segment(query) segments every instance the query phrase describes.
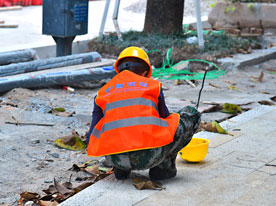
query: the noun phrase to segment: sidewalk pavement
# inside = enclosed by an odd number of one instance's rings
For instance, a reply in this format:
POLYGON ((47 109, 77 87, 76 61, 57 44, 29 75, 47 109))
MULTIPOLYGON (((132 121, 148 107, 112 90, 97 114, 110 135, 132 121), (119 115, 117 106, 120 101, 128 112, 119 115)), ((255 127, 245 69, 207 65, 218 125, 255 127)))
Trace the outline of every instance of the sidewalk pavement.
MULTIPOLYGON (((1 42, 0 43, 0 52, 13 51, 22 49, 42 47, 56 44, 50 35, 42 35, 42 6, 28 6, 30 7, 25 7, 21 10, 17 10, 0 12, 0 20, 5 21, 5 24, 17 24, 18 28, 5 28, 0 29, 1 42)), ((118 18, 118 22, 121 32, 132 30, 141 31, 143 30, 145 16, 145 12, 136 13, 124 8, 126 8, 139 0, 121 0, 118 18)), ((90 1, 89 4, 88 29, 88 34, 76 36, 74 42, 89 40, 95 38, 99 33, 101 23, 106 1, 90 1)), ((111 0, 111 1, 106 21, 104 32, 115 32, 115 29, 112 17, 115 4, 115 0, 111 0)), ((183 23, 187 23, 196 22, 195 17, 186 16, 183 23)), ((203 20, 207 19, 204 15, 203 20)))
MULTIPOLYGON (((235 136, 203 132, 196 134, 197 137, 208 137, 210 140, 209 151, 203 162, 193 164, 185 162, 181 158, 177 157, 177 166, 178 172, 177 177, 169 180, 162 181, 163 185, 166 189, 161 191, 151 190, 136 190, 131 179, 124 181, 117 181, 113 174, 102 180, 87 188, 61 204, 61 206, 105 205, 122 206, 136 205, 137 206, 166 205, 170 206, 185 205, 275 205, 276 199, 276 136, 276 110, 275 106, 260 106, 220 124, 235 136)), ((135 171, 135 172, 146 176, 148 171, 135 171)))

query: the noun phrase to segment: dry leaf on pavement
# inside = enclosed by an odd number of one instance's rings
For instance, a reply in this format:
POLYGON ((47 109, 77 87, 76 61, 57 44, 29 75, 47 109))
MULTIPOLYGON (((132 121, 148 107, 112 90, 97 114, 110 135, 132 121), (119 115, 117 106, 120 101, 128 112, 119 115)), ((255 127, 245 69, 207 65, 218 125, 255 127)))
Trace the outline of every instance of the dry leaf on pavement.
POLYGON ((232 85, 236 85, 236 82, 231 81, 227 80, 225 80, 225 82, 231 84, 232 85))
POLYGON ((237 90, 235 91, 239 90, 237 87, 233 86, 228 86, 226 87, 232 90, 237 90))
POLYGON ((52 108, 51 111, 48 112, 54 114, 52 115, 67 117, 71 117, 74 113, 75 115, 75 111, 71 112, 66 112, 64 108, 52 108))
POLYGON ((145 189, 158 190, 162 190, 166 188, 161 186, 163 185, 161 183, 152 181, 147 178, 143 176, 136 176, 131 178, 133 180, 134 184, 133 185, 137 188, 135 189, 141 190, 145 189))
POLYGON ((258 101, 259 104, 272 106, 276 104, 275 103, 270 101, 264 100, 260 101, 258 101))
POLYGON ((251 77, 250 80, 257 83, 261 83, 263 80, 264 74, 262 71, 259 76, 260 77, 251 77))
POLYGON ((211 83, 209 83, 209 85, 215 88, 222 88, 211 83))

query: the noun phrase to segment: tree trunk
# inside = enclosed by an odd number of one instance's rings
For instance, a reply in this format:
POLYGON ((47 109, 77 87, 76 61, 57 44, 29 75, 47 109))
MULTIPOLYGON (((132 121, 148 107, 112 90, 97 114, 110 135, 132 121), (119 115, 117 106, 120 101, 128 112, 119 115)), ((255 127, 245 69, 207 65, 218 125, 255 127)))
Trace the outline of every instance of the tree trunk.
POLYGON ((152 33, 154 32, 158 33, 167 34, 181 32, 182 30, 182 25, 184 10, 184 4, 185 0, 147 0, 147 4, 145 21, 144 26, 144 32, 148 33, 152 33))

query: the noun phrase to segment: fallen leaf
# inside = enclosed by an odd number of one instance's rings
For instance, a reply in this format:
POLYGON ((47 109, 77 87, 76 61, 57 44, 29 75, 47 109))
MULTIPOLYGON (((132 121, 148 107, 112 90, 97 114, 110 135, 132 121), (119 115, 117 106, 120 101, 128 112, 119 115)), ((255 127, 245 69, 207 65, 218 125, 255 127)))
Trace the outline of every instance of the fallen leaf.
POLYGON ((48 112, 54 114, 52 115, 67 117, 71 117, 74 113, 75 115, 75 111, 71 112, 65 112, 65 109, 63 108, 52 108, 51 111, 48 112))
POLYGON ((73 187, 72 183, 70 182, 65 182, 61 184, 63 185, 61 186, 65 186, 64 187, 71 190, 73 187))
POLYGON ((272 94, 270 92, 262 91, 260 91, 261 93, 266 94, 272 94))
POLYGON ((85 171, 93 175, 99 175, 100 173, 99 166, 97 165, 92 165, 94 166, 89 166, 84 169, 85 171))
POLYGON ((209 83, 209 85, 215 88, 222 88, 211 83, 209 83))
POLYGON ((233 86, 228 86, 226 87, 232 90, 237 90, 235 91, 239 90, 237 87, 233 86))
POLYGON ((54 177, 54 185, 58 192, 59 193, 63 195, 73 194, 74 192, 75 191, 71 191, 73 190, 66 188, 64 185, 60 184, 54 177))
POLYGON ((47 188, 49 189, 41 190, 44 192, 49 195, 50 195, 54 194, 58 192, 55 186, 53 185, 51 185, 47 188))
POLYGON ((258 78, 258 81, 261 82, 263 81, 264 74, 265 73, 261 72, 258 78))
POLYGON ((28 192, 24 192, 19 195, 26 201, 31 201, 36 200, 40 198, 40 195, 37 193, 28 192))
POLYGON ((136 177, 132 177, 132 179, 134 183, 133 185, 137 188, 135 189, 141 190, 145 189, 158 190, 162 190, 166 188, 161 186, 163 185, 161 183, 152 181, 147 178, 143 176, 139 177, 138 176, 136 177))
POLYGON ((178 80, 175 80, 173 84, 176 85, 180 85, 181 84, 181 80, 180 79, 176 79, 178 80))
POLYGON ((69 135, 67 136, 63 136, 65 137, 60 138, 63 142, 63 143, 67 145, 72 146, 76 143, 76 140, 75 135, 69 135))
POLYGON ((236 82, 231 81, 227 80, 225 80, 225 82, 231 84, 232 85, 236 85, 236 82))
POLYGON ((40 200, 38 204, 41 206, 57 206, 59 203, 56 201, 46 201, 40 200))
POLYGON ((114 171, 113 172, 113 167, 99 167, 99 170, 102 172, 104 172, 108 174, 112 174, 114 171))
POLYGON ((75 171, 79 172, 77 171, 82 171, 87 167, 92 165, 96 163, 99 163, 99 160, 94 159, 92 160, 86 161, 85 163, 81 164, 73 164, 72 168, 69 169, 75 171))
POLYGON ((209 122, 205 124, 201 124, 201 128, 202 128, 207 131, 216 133, 225 134, 233 135, 229 133, 228 134, 227 130, 223 129, 216 121, 211 121, 213 122, 209 122))
POLYGON ((242 49, 240 49, 237 51, 243 54, 247 54, 248 52, 242 49))
POLYGON ((80 185, 74 189, 75 191, 75 193, 77 193, 88 187, 93 184, 95 183, 93 182, 86 182, 80 185))
POLYGON ((220 109, 221 112, 230 114, 234 114, 241 113, 242 111, 242 110, 238 105, 226 103, 221 107, 223 107, 221 111, 220 109))
POLYGON ((30 201, 37 202, 39 200, 40 196, 38 193, 28 192, 23 192, 20 194, 20 198, 17 203, 18 206, 24 206, 26 202, 30 201))
POLYGON ((72 136, 67 136, 60 138, 55 141, 55 144, 59 147, 70 150, 77 151, 83 150, 86 146, 86 145, 79 137, 71 135, 72 136), (64 143, 63 139, 64 137, 65 141, 64 143))
POLYGON ((13 107, 18 107, 18 105, 14 103, 10 102, 6 102, 2 100, 0 101, 0 105, 5 105, 13 107))
POLYGON ((258 101, 259 104, 272 106, 276 104, 275 103, 270 101, 264 100, 260 101, 258 101))
POLYGON ((264 74, 262 71, 259 76, 260 77, 251 77, 250 80, 257 83, 261 83, 263 80, 264 74))
POLYGON ((67 111, 63 108, 53 108, 54 111, 59 112, 64 112, 67 111))
POLYGON ((276 96, 270 98, 271 100, 276 102, 276 96))

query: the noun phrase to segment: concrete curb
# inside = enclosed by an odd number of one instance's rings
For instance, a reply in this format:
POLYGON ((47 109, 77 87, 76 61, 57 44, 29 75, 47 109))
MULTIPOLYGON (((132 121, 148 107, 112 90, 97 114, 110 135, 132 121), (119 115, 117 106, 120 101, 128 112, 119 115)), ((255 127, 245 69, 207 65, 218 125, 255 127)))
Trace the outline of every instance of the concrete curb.
POLYGON ((218 62, 221 63, 223 68, 227 71, 229 71, 235 69, 240 69, 241 67, 254 65, 257 64, 263 63, 263 62, 273 58, 276 58, 276 47, 272 47, 267 49, 253 50, 254 51, 250 54, 237 54, 232 56, 234 57, 230 58, 230 57, 218 59, 218 62))

